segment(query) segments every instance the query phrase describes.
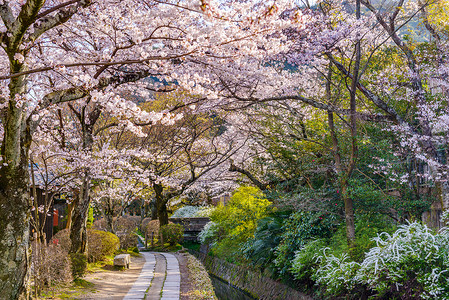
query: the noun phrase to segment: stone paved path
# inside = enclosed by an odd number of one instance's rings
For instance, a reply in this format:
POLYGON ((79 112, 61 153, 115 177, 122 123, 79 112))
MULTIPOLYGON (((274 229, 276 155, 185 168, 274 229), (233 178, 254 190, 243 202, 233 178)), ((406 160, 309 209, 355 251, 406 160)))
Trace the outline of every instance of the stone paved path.
POLYGON ((124 298, 124 300, 140 300, 144 299, 153 300, 180 300, 180 280, 181 280, 178 260, 173 254, 167 253, 161 253, 141 252, 144 256, 146 260, 139 277, 124 298))
POLYGON ((154 276, 149 289, 146 296, 146 300, 160 300, 162 288, 163 288, 166 275, 166 260, 164 256, 158 253, 156 254, 155 252, 156 262, 156 266, 154 272, 154 276))
POLYGON ((165 253, 161 253, 165 258, 167 262, 167 268, 166 277, 163 288, 161 300, 179 300, 180 296, 180 280, 181 280, 178 260, 173 254, 165 253))

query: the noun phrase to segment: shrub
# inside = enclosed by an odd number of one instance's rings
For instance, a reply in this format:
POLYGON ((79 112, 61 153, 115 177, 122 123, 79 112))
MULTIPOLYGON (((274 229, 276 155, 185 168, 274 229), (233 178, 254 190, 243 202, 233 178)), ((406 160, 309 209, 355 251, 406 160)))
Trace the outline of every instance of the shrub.
POLYGON ((361 265, 356 262, 351 261, 346 253, 336 256, 332 254, 328 255, 325 253, 328 248, 322 249, 323 255, 317 257, 320 265, 316 272, 312 277, 319 285, 323 286, 328 294, 336 296, 342 294, 351 295, 358 283, 357 276, 357 272, 361 265))
POLYGON ((398 228, 394 225, 390 223, 392 222, 379 214, 370 213, 368 214, 358 214, 355 223, 355 233, 356 239, 354 248, 349 249, 346 236, 346 228, 345 224, 342 224, 329 240, 328 247, 332 249, 332 254, 338 256, 344 253, 348 253, 350 255, 351 259, 357 262, 362 262, 365 257, 365 253, 369 251, 369 249, 375 246, 376 244, 373 238, 377 237, 379 233, 385 232, 391 234, 398 228))
POLYGON ((123 216, 116 219, 115 224, 115 229, 118 236, 120 240, 120 249, 127 249, 136 246, 137 242, 137 238, 136 234, 138 225, 140 221, 140 217, 127 216, 123 216))
POLYGON ((68 229, 64 229, 59 231, 51 238, 50 244, 52 244, 59 245, 67 254, 69 251, 71 246, 70 233, 68 229))
POLYGON ((339 257, 323 254, 317 258, 322 262, 313 277, 319 285, 325 286, 328 294, 336 295, 341 294, 355 294, 352 290, 358 286, 364 286, 377 293, 377 298, 388 299, 449 299, 449 288, 447 284, 449 277, 447 270, 449 266, 449 229, 443 229, 437 234, 431 231, 427 226, 416 222, 401 226, 394 234, 383 233, 373 239, 377 246, 370 249, 362 263, 350 261, 345 254, 339 257))
POLYGON ((189 280, 191 284, 191 289, 188 293, 189 299, 196 300, 212 300, 217 299, 214 290, 211 280, 205 268, 198 259, 193 256, 189 254, 183 254, 187 259, 188 269, 187 267, 189 280))
POLYGON ((141 223, 140 226, 141 226, 140 229, 141 231, 145 231, 149 222, 154 221, 151 218, 147 217, 148 218, 144 218, 141 223))
POLYGON ((383 234, 373 240, 378 244, 368 252, 358 274, 359 279, 381 295, 386 294, 390 297, 399 297, 405 294, 419 294, 422 299, 449 299, 449 288, 447 284, 449 277, 447 270, 449 266, 449 233, 447 229, 443 229, 439 234, 435 234, 426 226, 415 222, 407 225, 402 225, 393 235, 383 234))
POLYGON ((300 250, 306 243, 315 238, 326 238, 330 237, 337 227, 337 220, 335 216, 330 214, 324 214, 316 212, 302 211, 298 211, 289 216, 288 220, 284 222, 283 229, 282 240, 275 251, 276 256, 275 263, 280 273, 281 274, 285 274, 290 270, 294 256, 296 251, 300 250))
POLYGON ((203 206, 192 216, 195 217, 210 217, 214 211, 215 209, 215 207, 211 206, 203 206))
POLYGON ((38 286, 39 289, 45 286, 49 286, 53 283, 67 282, 72 280, 71 263, 68 254, 68 252, 59 245, 51 243, 47 246, 36 242, 32 242, 31 269, 31 274, 34 279, 34 283, 38 286))
POLYGON ((211 221, 215 222, 217 226, 215 233, 215 241, 213 245, 212 252, 221 257, 229 260, 233 260, 240 256, 240 248, 248 239, 252 238, 257 227, 258 220, 267 216, 271 210, 271 202, 264 198, 262 192, 258 189, 254 187, 247 187, 243 186, 237 189, 226 206, 220 205, 214 210, 211 216, 211 221))
POLYGON ((89 262, 94 262, 104 260, 107 256, 111 256, 118 250, 120 245, 120 241, 118 237, 112 233, 103 231, 88 229, 88 258, 89 262))
POLYGON ((154 231, 154 236, 157 237, 159 236, 159 220, 153 220, 149 222, 148 223, 146 227, 146 232, 150 237, 152 231, 153 233, 154 231))
POLYGON ((200 209, 200 207, 194 206, 183 206, 175 211, 171 217, 172 218, 189 218, 194 216, 200 209))
POLYGON ((207 244, 211 242, 214 238, 217 232, 218 228, 218 224, 217 224, 214 222, 211 221, 207 223, 199 234, 198 236, 198 240, 203 244, 207 244))
POLYGON ((210 217, 215 208, 216 207, 202 206, 183 206, 175 211, 171 217, 172 218, 183 218, 202 217, 210 217))
POLYGON ((166 225, 165 225, 160 228, 163 240, 164 243, 168 243, 171 245, 175 245, 179 243, 183 240, 184 228, 182 225, 178 224, 168 224, 166 225))
POLYGON ((269 216, 259 220, 253 238, 249 239, 242 247, 244 257, 252 262, 252 264, 263 268, 270 267, 270 271, 274 274, 274 266, 273 262, 275 258, 274 250, 279 244, 281 240, 283 220, 288 217, 288 214, 284 212, 275 212, 269 216))
POLYGON ((92 227, 92 229, 98 230, 107 231, 107 226, 105 218, 101 218, 99 219, 94 221, 92 227))
MULTIPOLYGON (((87 229, 87 234, 88 244, 87 242, 88 262, 94 262, 104 260, 108 256, 113 255, 115 251, 119 248, 120 244, 119 238, 115 235, 111 233, 103 231, 91 229, 87 229)), ((69 230, 65 229, 60 231, 52 238, 51 243, 59 245, 65 250, 63 251, 69 252, 71 244, 69 234, 69 230)))
POLYGON ((94 220, 93 211, 93 207, 91 206, 89 206, 87 221, 88 222, 86 224, 87 228, 92 228, 94 220))
POLYGON ((71 253, 70 256, 72 268, 72 275, 75 280, 84 276, 87 268, 87 256, 81 253, 71 253))
POLYGON ((315 273, 317 268, 319 267, 319 261, 316 255, 324 250, 326 246, 326 241, 322 239, 318 239, 309 242, 299 250, 295 252, 295 257, 292 263, 291 272, 295 277, 296 279, 309 281, 315 273))

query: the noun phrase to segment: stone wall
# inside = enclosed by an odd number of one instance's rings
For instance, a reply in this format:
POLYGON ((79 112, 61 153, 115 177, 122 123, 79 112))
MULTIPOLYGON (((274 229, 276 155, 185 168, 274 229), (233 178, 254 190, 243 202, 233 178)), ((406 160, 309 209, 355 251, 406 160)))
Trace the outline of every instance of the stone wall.
POLYGON ((241 266, 235 265, 223 260, 199 253, 194 254, 199 258, 206 268, 208 272, 237 287, 245 291, 257 299, 268 299, 272 300, 276 299, 281 300, 312 300, 313 298, 268 277, 258 270, 247 266, 241 266))

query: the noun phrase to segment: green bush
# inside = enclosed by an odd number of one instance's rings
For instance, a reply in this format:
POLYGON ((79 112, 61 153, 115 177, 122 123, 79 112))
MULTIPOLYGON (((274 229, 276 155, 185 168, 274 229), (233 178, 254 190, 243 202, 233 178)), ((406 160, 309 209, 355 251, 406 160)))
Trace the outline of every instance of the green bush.
POLYGON ((72 275, 74 279, 82 278, 85 274, 87 266, 87 256, 81 253, 71 253, 70 256, 72 268, 72 275))
POLYGON ((179 243, 183 240, 184 228, 182 225, 178 224, 169 224, 162 226, 160 229, 164 243, 168 243, 173 246, 179 243))
POLYGON ((94 207, 90 206, 88 212, 87 225, 86 223, 87 228, 92 228, 94 222, 94 218, 93 213, 94 215, 93 208, 94 207))
POLYGON ((283 228, 282 240, 276 249, 276 256, 275 263, 280 274, 283 275, 287 273, 292 266, 292 262, 296 252, 306 245, 309 241, 315 238, 329 238, 335 230, 337 226, 337 219, 334 215, 315 212, 303 211, 297 211, 291 215, 287 221, 285 221, 283 228))
POLYGON ((336 256, 342 255, 344 253, 348 253, 352 260, 360 263, 364 258, 366 252, 376 244, 373 239, 383 232, 391 234, 398 228, 393 224, 386 217, 379 214, 370 213, 368 214, 360 214, 356 216, 355 225, 355 233, 356 239, 354 248, 348 250, 348 246, 346 236, 346 229, 345 224, 342 224, 329 240, 328 247, 332 249, 330 253, 334 254, 336 256))
POLYGON ((199 232, 198 239, 201 243, 202 244, 208 244, 212 242, 217 232, 218 226, 215 222, 210 221, 205 225, 200 233, 199 232))
POLYGON ((88 258, 89 262, 94 262, 104 260, 108 256, 112 255, 119 249, 120 243, 119 238, 115 235, 109 232, 102 231, 89 229, 88 232, 88 258))
MULTIPOLYGON (((447 270, 449 266, 449 232, 446 227, 437 234, 424 225, 416 222, 400 226, 393 234, 383 233, 372 240, 377 244, 367 252, 363 261, 359 263, 351 260, 347 254, 338 255, 330 254, 327 248, 317 255, 319 266, 312 276, 316 283, 323 287, 328 295, 332 297, 350 295, 361 299, 361 293, 371 294, 373 299, 449 299, 449 288, 447 284, 449 277, 447 270)), ((295 272, 301 272, 300 267, 295 272)))
MULTIPOLYGON (((115 235, 109 232, 91 229, 87 229, 87 236, 88 244, 87 242, 88 262, 95 262, 103 260, 108 256, 112 255, 119 249, 120 243, 119 238, 115 235)), ((52 238, 51 243, 56 245, 60 245, 64 251, 69 252, 71 245, 69 234, 70 234, 69 230, 65 229, 60 231, 52 238)))
POLYGON ((257 227, 254 234, 254 237, 250 239, 241 247, 245 258, 249 260, 254 265, 263 268, 269 267, 271 273, 275 273, 275 267, 273 263, 275 256, 274 250, 279 244, 281 240, 283 222, 288 216, 288 212, 275 212, 268 216, 259 220, 258 219, 257 227))

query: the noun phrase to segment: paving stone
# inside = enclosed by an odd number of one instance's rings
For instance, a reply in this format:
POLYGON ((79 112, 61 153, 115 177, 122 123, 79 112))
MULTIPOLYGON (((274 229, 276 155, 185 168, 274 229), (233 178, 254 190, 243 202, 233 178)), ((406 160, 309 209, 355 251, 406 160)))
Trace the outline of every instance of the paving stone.
POLYGON ((146 262, 142 268, 141 272, 139 276, 136 281, 123 300, 135 300, 139 299, 140 300, 144 299, 146 290, 147 290, 151 283, 151 281, 154 275, 155 258, 153 254, 148 253, 144 252, 143 254, 146 260, 146 262))

